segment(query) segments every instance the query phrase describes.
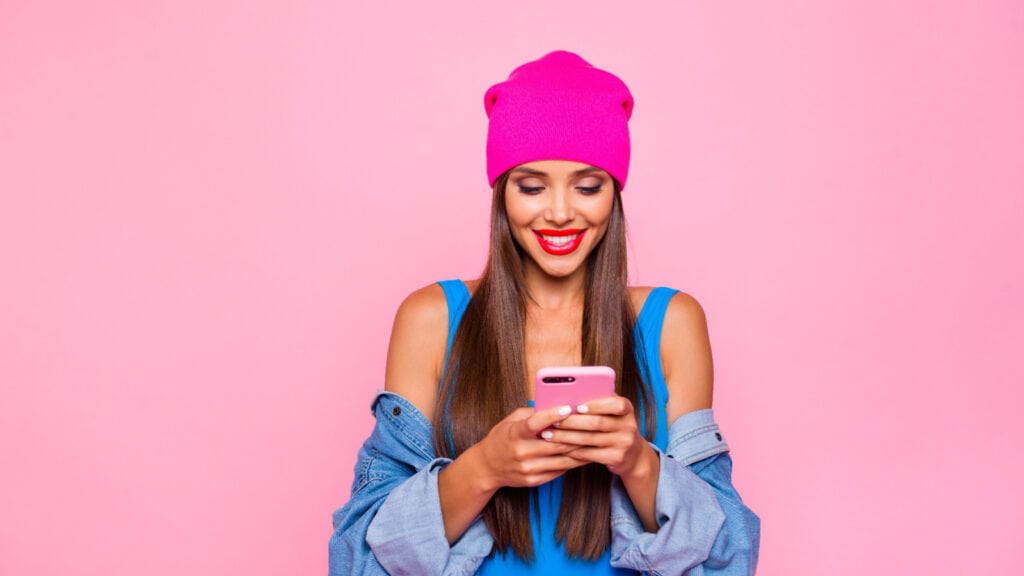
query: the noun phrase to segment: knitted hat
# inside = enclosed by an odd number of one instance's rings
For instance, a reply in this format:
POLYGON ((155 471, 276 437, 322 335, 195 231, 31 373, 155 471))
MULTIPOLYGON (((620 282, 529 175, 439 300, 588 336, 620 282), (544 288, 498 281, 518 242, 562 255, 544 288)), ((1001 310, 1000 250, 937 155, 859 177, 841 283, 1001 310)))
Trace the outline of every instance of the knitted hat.
POLYGON ((484 103, 489 119, 487 146, 487 171, 491 187, 501 174, 520 164, 541 160, 569 160, 582 162, 602 168, 615 178, 624 189, 627 180, 630 152, 630 142, 627 122, 632 113, 633 99, 626 85, 616 76, 594 67, 576 54, 564 51, 555 51, 538 60, 521 65, 512 72, 507 81, 492 86, 485 94, 484 103))

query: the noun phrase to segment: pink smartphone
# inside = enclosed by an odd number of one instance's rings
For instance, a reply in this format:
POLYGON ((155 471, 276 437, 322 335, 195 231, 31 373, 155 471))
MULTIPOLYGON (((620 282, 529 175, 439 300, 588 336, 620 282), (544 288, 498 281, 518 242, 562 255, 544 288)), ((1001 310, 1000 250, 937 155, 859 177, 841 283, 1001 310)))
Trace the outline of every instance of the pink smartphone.
POLYGON ((553 407, 570 405, 575 413, 577 406, 591 400, 615 395, 615 370, 606 366, 577 366, 575 367, 548 367, 538 370, 535 381, 534 396, 535 400, 534 405, 537 411, 553 407))

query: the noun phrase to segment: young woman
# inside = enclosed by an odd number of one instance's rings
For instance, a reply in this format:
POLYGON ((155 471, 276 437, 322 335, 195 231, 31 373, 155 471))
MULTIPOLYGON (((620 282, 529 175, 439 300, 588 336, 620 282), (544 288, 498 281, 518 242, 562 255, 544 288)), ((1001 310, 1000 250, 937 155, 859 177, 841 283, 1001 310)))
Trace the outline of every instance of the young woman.
POLYGON ((710 574, 754 574, 758 554, 759 522, 732 487, 729 450, 712 416, 712 361, 704 313, 693 297, 667 288, 627 287, 625 231, 621 194, 627 180, 630 147, 627 122, 634 102, 623 81, 568 52, 555 52, 520 67, 484 95, 489 119, 487 167, 493 195, 489 259, 480 280, 446 281, 415 291, 399 307, 392 333, 383 392, 374 399, 375 429, 358 454, 351 501, 335 513, 330 550, 330 574, 710 574), (616 370, 616 394, 574 407, 531 409, 533 375, 544 366, 608 365, 616 370))

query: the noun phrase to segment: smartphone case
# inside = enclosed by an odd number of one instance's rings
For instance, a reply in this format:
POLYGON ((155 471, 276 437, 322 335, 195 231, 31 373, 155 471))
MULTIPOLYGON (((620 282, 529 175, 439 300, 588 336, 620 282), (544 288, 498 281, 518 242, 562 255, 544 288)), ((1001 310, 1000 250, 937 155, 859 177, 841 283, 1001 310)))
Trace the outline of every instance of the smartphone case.
POLYGON ((535 410, 543 410, 552 407, 570 405, 575 413, 578 405, 593 399, 615 395, 615 370, 606 366, 576 366, 574 367, 548 367, 538 370, 534 387, 535 410))

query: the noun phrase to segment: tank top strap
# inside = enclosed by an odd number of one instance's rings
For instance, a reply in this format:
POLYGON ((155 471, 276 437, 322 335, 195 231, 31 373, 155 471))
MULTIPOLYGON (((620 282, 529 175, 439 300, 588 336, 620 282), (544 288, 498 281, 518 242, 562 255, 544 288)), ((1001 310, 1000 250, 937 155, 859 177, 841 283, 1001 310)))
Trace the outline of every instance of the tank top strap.
POLYGON ((455 334, 470 300, 470 294, 468 288, 462 280, 456 279, 452 280, 444 280, 437 283, 442 287, 446 298, 448 310, 448 333, 444 366, 447 366, 448 357, 453 343, 455 334))
MULTIPOLYGON (((449 357, 456 332, 471 298, 468 288, 462 280, 446 280, 438 282, 445 294, 448 310, 448 334, 444 361, 441 378, 438 383, 439 391, 444 382, 448 366, 449 357)), ((447 417, 451 398, 451 390, 445 399, 445 409, 442 418, 445 428, 446 437, 449 447, 454 446, 453 432, 451 419, 447 417)))
POLYGON ((667 444, 667 413, 665 409, 668 399, 668 392, 663 373, 660 355, 660 345, 665 313, 672 297, 679 291, 666 287, 655 287, 648 295, 638 316, 634 332, 636 341, 637 359, 641 364, 641 370, 646 374, 654 395, 657 409, 655 444, 665 450, 667 444))

